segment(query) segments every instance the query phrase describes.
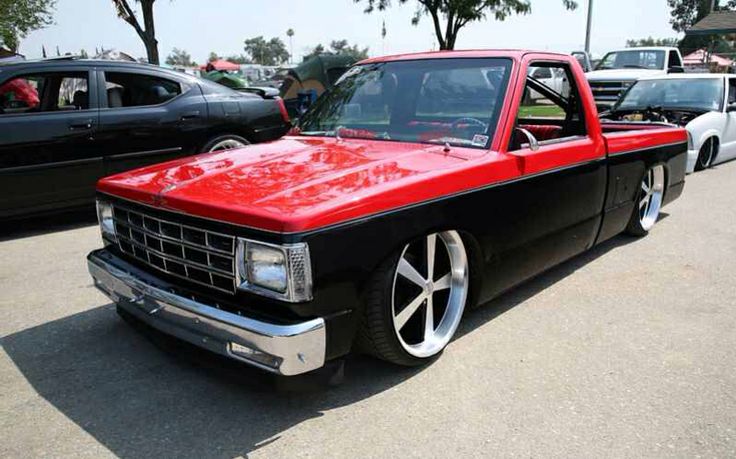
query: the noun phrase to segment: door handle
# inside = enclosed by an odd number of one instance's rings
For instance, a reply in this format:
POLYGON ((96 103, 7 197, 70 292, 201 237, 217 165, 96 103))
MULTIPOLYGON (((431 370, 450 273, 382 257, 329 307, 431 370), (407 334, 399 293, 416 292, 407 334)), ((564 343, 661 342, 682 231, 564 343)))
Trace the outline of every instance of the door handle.
POLYGON ((92 129, 93 123, 94 122, 90 119, 89 119, 79 123, 73 123, 69 125, 69 129, 72 130, 88 130, 92 129))
POLYGON ((183 121, 199 118, 200 114, 200 111, 190 111, 182 114, 180 118, 183 121))

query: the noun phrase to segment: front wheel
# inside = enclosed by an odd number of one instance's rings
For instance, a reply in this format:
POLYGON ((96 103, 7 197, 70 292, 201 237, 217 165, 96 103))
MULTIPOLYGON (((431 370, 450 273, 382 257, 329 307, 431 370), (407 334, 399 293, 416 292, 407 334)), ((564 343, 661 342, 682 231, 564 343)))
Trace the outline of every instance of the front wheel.
POLYGON ((664 166, 660 164, 652 167, 647 170, 643 176, 637 196, 637 200, 630 220, 626 230, 627 233, 634 236, 643 236, 647 234, 658 220, 664 194, 665 178, 664 166))
POLYGON ((715 141, 711 138, 704 143, 699 151, 698 156, 695 167, 695 171, 699 171, 709 168, 713 160, 716 146, 715 145, 715 141))
POLYGON ((207 142, 202 149, 203 152, 212 152, 245 147, 249 142, 245 138, 235 135, 229 134, 227 135, 222 135, 214 138, 207 142))
POLYGON ((414 366, 425 363, 441 353, 451 340, 461 320, 468 296, 469 280, 468 258, 461 236, 455 231, 434 233, 405 245, 403 249, 378 268, 372 279, 366 296, 359 338, 360 344, 363 350, 379 358, 399 365, 414 366))

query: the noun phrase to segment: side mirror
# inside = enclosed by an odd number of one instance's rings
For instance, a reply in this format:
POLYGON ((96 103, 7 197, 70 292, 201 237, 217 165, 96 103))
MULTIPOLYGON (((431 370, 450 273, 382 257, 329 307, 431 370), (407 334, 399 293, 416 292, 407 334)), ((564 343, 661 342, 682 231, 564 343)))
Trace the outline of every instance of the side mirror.
POLYGON ((535 151, 539 150, 539 142, 529 130, 519 127, 515 127, 515 131, 522 135, 526 138, 527 142, 526 144, 520 144, 523 149, 527 144, 530 151, 535 151))
POLYGON ((736 112, 736 103, 729 103, 726 108, 726 112, 730 113, 732 112, 736 112))
POLYGON ((668 68, 668 73, 685 73, 685 71, 684 67, 680 66, 673 66, 668 68))

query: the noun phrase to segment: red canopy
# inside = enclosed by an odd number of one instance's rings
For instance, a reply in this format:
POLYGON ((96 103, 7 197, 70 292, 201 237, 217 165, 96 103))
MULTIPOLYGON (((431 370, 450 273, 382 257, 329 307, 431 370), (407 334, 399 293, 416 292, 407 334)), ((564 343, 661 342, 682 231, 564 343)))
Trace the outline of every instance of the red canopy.
MULTIPOLYGON (((224 60, 216 60, 209 63, 217 70, 234 71, 240 70, 240 65, 224 60)), ((199 68, 204 69, 208 66, 207 65, 203 65, 199 68)))

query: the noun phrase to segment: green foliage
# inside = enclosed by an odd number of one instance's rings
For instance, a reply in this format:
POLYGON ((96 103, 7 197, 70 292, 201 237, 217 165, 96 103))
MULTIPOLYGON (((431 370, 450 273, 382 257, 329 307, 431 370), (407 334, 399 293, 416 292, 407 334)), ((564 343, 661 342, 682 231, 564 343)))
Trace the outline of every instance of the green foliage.
POLYGON ((314 47, 311 51, 303 56, 303 61, 305 61, 317 55, 327 53, 327 51, 322 44, 318 44, 318 45, 314 47))
POLYGON ((249 55, 252 62, 259 64, 272 66, 281 64, 285 62, 289 59, 289 53, 285 45, 282 40, 276 37, 272 38, 267 42, 262 36, 258 36, 244 41, 245 45, 244 50, 249 55))
POLYGON ((362 60, 367 58, 369 49, 368 47, 363 48, 359 48, 358 45, 354 45, 350 46, 347 40, 342 39, 340 40, 333 40, 330 44, 330 49, 326 49, 322 44, 319 44, 312 49, 312 51, 305 55, 302 59, 305 61, 314 56, 321 54, 344 55, 349 56, 356 61, 362 60))
POLYGON ((165 61, 166 64, 172 66, 184 66, 189 67, 197 65, 191 58, 190 54, 184 50, 174 47, 172 51, 167 57, 165 61))
MULTIPOLYGON (((670 22, 674 30, 678 32, 684 32, 711 12, 711 8, 712 0, 667 0, 667 4, 671 9, 671 17, 670 22)), ((732 10, 736 8, 736 0, 728 0, 724 2, 716 0, 715 5, 715 10, 732 10)))
POLYGON ((232 55, 224 58, 224 60, 234 63, 239 64, 247 64, 251 63, 251 61, 248 56, 247 56, 243 54, 238 54, 240 55, 232 55))
POLYGON ((332 54, 342 55, 346 55, 351 57, 357 61, 362 60, 368 58, 368 54, 369 48, 367 47, 360 49, 356 43, 352 46, 349 46, 348 41, 344 39, 340 40, 331 41, 330 46, 332 54))
POLYGON ((677 47, 680 41, 676 38, 660 38, 656 39, 651 37, 640 39, 630 39, 626 41, 626 47, 632 48, 635 47, 677 47))
MULTIPOLYGON (((471 22, 478 21, 491 15, 497 20, 502 21, 514 14, 527 14, 531 12, 531 0, 416 0, 416 10, 411 24, 417 25, 423 15, 430 16, 439 45, 441 50, 450 50, 454 48, 459 30, 471 22)), ((370 13, 376 10, 383 11, 391 6, 391 0, 352 0, 356 3, 366 2, 365 12, 370 13)), ((578 5, 576 0, 561 0, 566 9, 575 9, 578 5)), ((406 3, 410 0, 396 0, 400 4, 406 3)))
POLYGON ((207 62, 212 62, 220 59, 220 58, 217 53, 216 53, 213 51, 211 51, 207 60, 207 62))
MULTIPOLYGON (((685 32, 696 23, 707 16, 711 11, 712 0, 667 0, 667 4, 671 9, 671 14, 670 23, 674 31, 681 32, 685 32)), ((679 47, 683 53, 687 54, 701 48, 705 48, 715 52, 729 52, 733 51, 731 45, 725 40, 723 36, 693 36, 687 35, 679 42, 679 47)), ((736 9, 736 0, 720 1, 716 0, 715 5, 715 11, 726 11, 736 9)))
POLYGON ((17 50, 20 40, 24 38, 30 32, 44 27, 52 23, 52 10, 55 5, 55 0, 0 0, 0 45, 14 52, 17 50))

